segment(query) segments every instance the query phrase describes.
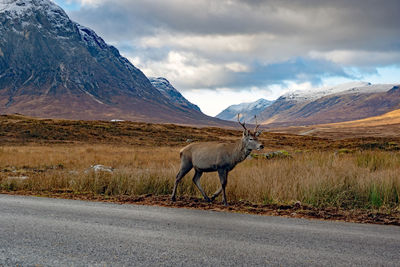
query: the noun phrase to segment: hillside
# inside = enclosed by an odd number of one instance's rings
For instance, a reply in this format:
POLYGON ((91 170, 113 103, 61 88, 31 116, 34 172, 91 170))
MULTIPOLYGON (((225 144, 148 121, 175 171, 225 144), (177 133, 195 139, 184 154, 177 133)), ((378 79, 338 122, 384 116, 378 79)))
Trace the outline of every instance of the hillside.
POLYGON ((353 121, 332 124, 332 126, 335 125, 338 127, 349 127, 347 126, 355 127, 374 126, 389 125, 400 124, 400 109, 398 109, 379 116, 369 117, 369 118, 353 121))
POLYGON ((160 77, 149 77, 149 79, 153 86, 160 91, 163 95, 165 97, 172 103, 173 103, 177 106, 181 106, 188 109, 193 109, 194 111, 201 112, 200 108, 196 105, 187 100, 166 78, 160 77))
POLYGON ((281 128, 270 129, 271 132, 287 133, 294 134, 314 136, 336 139, 355 138, 353 137, 361 138, 374 136, 375 137, 396 138, 400 137, 400 109, 398 109, 381 115, 358 120, 336 123, 297 127, 296 126, 281 128))

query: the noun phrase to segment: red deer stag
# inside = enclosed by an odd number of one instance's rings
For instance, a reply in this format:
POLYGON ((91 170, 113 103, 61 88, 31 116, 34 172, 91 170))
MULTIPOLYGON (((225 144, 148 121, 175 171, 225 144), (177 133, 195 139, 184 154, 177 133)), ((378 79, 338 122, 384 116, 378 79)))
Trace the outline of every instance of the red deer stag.
POLYGON ((253 133, 245 127, 245 122, 241 123, 238 115, 238 122, 244 129, 242 138, 234 143, 205 142, 201 143, 193 143, 183 148, 180 152, 180 156, 181 164, 180 169, 177 175, 171 198, 174 202, 176 199, 176 193, 178 184, 183 177, 194 167, 195 173, 192 180, 200 191, 206 201, 211 202, 222 192, 223 194, 223 204, 227 205, 225 190, 227 183, 228 172, 232 170, 236 165, 244 160, 250 153, 253 149, 261 150, 264 146, 258 141, 258 137, 262 132, 257 130, 259 126, 256 120, 256 125, 253 133), (212 196, 211 199, 206 195, 199 182, 201 176, 203 172, 214 172, 217 171, 219 175, 221 186, 212 196))

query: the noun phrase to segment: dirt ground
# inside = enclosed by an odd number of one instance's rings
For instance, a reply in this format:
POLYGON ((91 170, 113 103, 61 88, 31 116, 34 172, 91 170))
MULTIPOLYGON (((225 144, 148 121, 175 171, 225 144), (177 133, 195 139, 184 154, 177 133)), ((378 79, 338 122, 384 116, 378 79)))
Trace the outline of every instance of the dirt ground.
MULTIPOLYGON (((15 145, 38 144, 42 145, 61 144, 102 144, 135 145, 152 147, 167 146, 185 146, 187 142, 220 141, 226 141, 230 142, 238 139, 242 133, 242 128, 238 125, 238 129, 231 129, 212 127, 206 127, 202 128, 170 124, 155 124, 136 122, 81 121, 32 118, 20 115, 0 115, 0 145, 15 145)), ((387 150, 389 142, 392 151, 395 143, 396 150, 400 150, 400 124, 386 127, 382 126, 363 128, 328 128, 324 130, 318 126, 292 127, 277 129, 265 129, 260 139, 264 146, 274 149, 313 151, 347 149, 366 149, 375 148, 387 150)))

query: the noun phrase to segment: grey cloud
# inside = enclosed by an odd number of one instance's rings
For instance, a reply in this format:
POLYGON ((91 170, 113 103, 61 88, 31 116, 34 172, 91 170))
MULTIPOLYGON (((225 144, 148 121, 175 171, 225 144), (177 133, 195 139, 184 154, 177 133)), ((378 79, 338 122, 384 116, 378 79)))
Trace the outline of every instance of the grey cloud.
POLYGON ((320 85, 322 77, 338 76, 350 78, 357 78, 347 73, 340 66, 331 62, 324 60, 314 60, 303 58, 297 58, 283 62, 265 65, 259 64, 255 64, 252 67, 252 71, 248 72, 231 73, 231 78, 227 86, 239 89, 243 87, 247 87, 254 86, 261 87, 272 84, 284 84, 288 81, 293 81, 297 83, 309 82, 315 85, 320 85))
POLYGON ((400 49, 400 21, 397 14, 400 9, 400 1, 395 0, 379 1, 256 1, 215 1, 207 0, 191 1, 175 0, 171 1, 157 0, 140 0, 134 1, 123 0, 119 1, 107 1, 102 5, 96 8, 88 8, 72 13, 73 17, 103 30, 105 35, 115 38, 121 38, 118 34, 130 35, 132 39, 142 35, 154 34, 159 29, 180 33, 193 34, 213 34, 218 35, 270 33, 280 38, 293 38, 320 50, 337 49, 353 49, 362 47, 367 50, 388 49, 400 49))
MULTIPOLYGON (((122 0, 116 1, 106 0, 97 6, 85 6, 80 10, 70 12, 71 18, 92 28, 107 41, 113 43, 126 55, 130 57, 138 56, 144 63, 148 62, 165 61, 169 51, 175 51, 194 54, 206 62, 220 66, 230 62, 238 62, 250 67, 251 71, 245 72, 220 71, 221 79, 208 87, 231 87, 262 86, 268 84, 278 84, 290 80, 299 82, 310 81, 315 84, 320 83, 321 77, 332 76, 353 77, 344 71, 344 67, 358 67, 373 73, 377 66, 381 66, 399 63, 400 46, 400 22, 398 14, 400 7, 400 1, 396 0, 375 1, 371 0, 338 0, 334 1, 306 0, 293 1, 285 0, 234 0, 226 1, 198 0, 194 1, 178 0, 122 0), (227 37, 236 35, 251 40, 251 47, 242 51, 224 50, 224 44, 218 49, 213 42, 181 44, 172 40, 184 36, 193 36, 201 38, 227 37), (141 40, 150 37, 161 38, 159 46, 141 46, 141 40), (345 51, 352 55, 340 60, 330 58, 332 51, 345 51), (170 40, 162 40, 163 35, 169 36, 170 40), (310 57, 311 53, 318 54, 317 58, 310 57)), ((182 88, 196 88, 193 81, 178 81, 182 88)), ((238 41, 234 37, 230 42, 238 41)), ((227 48, 232 43, 226 43, 227 48)), ((186 64, 196 64, 191 61, 186 64)))

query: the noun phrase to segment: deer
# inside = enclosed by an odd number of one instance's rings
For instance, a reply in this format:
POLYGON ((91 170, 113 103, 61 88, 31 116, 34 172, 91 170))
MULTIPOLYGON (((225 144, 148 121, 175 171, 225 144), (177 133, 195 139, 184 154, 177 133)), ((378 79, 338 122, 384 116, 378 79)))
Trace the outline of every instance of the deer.
POLYGON ((238 122, 243 128, 242 138, 233 143, 211 142, 202 142, 190 144, 180 150, 180 169, 176 177, 176 178, 171 198, 172 202, 176 201, 176 195, 178 184, 187 173, 194 167, 195 173, 192 179, 193 182, 207 202, 212 202, 222 192, 224 206, 228 206, 225 189, 227 185, 228 173, 239 163, 248 157, 252 150, 260 150, 265 147, 258 141, 258 136, 263 132, 258 130, 259 126, 255 117, 256 126, 253 132, 247 129, 244 121, 242 124, 238 113, 238 122), (204 172, 218 172, 221 185, 221 187, 209 198, 201 186, 199 181, 204 172))

